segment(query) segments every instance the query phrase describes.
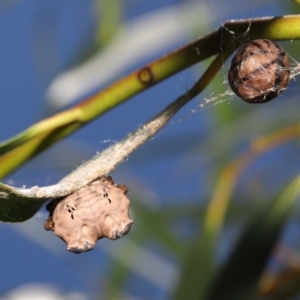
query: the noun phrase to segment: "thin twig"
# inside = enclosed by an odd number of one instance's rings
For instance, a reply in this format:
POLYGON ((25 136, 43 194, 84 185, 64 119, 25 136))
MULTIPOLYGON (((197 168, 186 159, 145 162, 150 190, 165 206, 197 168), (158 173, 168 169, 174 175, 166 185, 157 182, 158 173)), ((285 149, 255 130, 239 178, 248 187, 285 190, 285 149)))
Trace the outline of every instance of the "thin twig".
POLYGON ((14 188, 6 185, 8 189, 22 196, 40 198, 45 199, 62 197, 72 193, 100 177, 106 175, 111 171, 134 151, 151 138, 188 102, 201 92, 210 82, 222 65, 224 58, 226 59, 230 53, 225 51, 217 56, 203 75, 194 85, 191 89, 179 97, 156 116, 147 123, 139 128, 122 140, 111 146, 82 165, 64 178, 57 184, 45 187, 34 187, 27 189, 14 188))

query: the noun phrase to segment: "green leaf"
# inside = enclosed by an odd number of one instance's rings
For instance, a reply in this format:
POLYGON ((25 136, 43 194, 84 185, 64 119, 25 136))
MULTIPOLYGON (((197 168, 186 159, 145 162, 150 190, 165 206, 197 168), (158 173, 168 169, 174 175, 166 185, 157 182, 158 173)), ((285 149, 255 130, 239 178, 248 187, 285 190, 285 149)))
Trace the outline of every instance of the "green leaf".
POLYGON ((285 217, 279 220, 271 226, 264 221, 268 218, 265 210, 260 216, 252 220, 249 226, 242 235, 230 257, 227 263, 218 275, 209 295, 206 299, 210 300, 221 299, 253 299, 253 295, 257 289, 258 282, 268 260, 272 250, 280 234, 285 222, 285 217))
POLYGON ((173 299, 184 299, 187 294, 190 299, 222 300, 243 299, 248 299, 257 291, 259 279, 274 246, 279 236, 287 218, 300 191, 300 175, 289 186, 281 196, 273 201, 268 205, 259 205, 260 211, 252 217, 247 227, 243 232, 237 244, 225 265, 217 275, 214 265, 214 256, 216 245, 215 236, 208 231, 204 231, 197 241, 191 246, 191 250, 185 262, 180 280, 173 299))
MULTIPOLYGON (((106 112, 127 100, 133 96, 149 88, 174 74, 214 55, 219 54, 221 47, 227 51, 233 51, 238 45, 232 46, 231 35, 225 34, 227 30, 245 33, 249 28, 249 36, 254 36, 257 38, 265 38, 281 40, 300 39, 300 34, 299 25, 300 15, 291 15, 282 17, 272 17, 253 19, 247 19, 227 22, 220 29, 213 32, 161 57, 144 67, 130 74, 90 97, 76 106, 52 117, 39 122, 15 136, 0 144, 0 178, 2 178, 33 157, 59 140, 67 136, 106 112), (220 35, 223 35, 222 40, 223 44, 220 46, 220 35), (227 28, 225 32, 223 28, 227 28)), ((193 89, 190 94, 194 97, 204 88, 208 85, 214 76, 207 76, 206 78, 197 89, 193 89)))
POLYGON ((242 234, 224 267, 220 271, 213 284, 208 295, 207 300, 215 300, 220 299, 224 300, 239 299, 253 299, 253 296, 257 293, 259 280, 268 260, 285 224, 299 193, 300 181, 299 176, 286 190, 283 194, 269 205, 264 206, 258 214, 252 218, 247 227, 242 234))
POLYGON ((26 197, 14 190, 9 188, 7 185, 0 183, 0 221, 5 222, 22 222, 32 217, 41 207, 49 199, 34 198, 30 197, 26 197))
POLYGON ((104 0, 96 0, 96 7, 99 15, 97 25, 96 39, 98 46, 103 46, 107 44, 116 33, 119 28, 121 24, 123 8, 123 1, 117 0, 112 0, 108 1, 104 0))

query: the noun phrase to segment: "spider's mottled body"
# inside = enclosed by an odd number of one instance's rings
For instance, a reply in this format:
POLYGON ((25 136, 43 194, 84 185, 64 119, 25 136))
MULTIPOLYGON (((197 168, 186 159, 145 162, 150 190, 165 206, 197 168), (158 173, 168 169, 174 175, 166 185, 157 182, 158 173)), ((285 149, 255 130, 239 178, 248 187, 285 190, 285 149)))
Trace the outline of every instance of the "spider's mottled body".
POLYGON ((55 234, 66 242, 68 250, 77 253, 88 251, 93 249, 97 240, 104 237, 111 239, 117 239, 128 233, 133 222, 128 216, 129 204, 129 199, 124 195, 128 192, 128 188, 124 185, 115 185, 111 177, 108 176, 94 181, 85 187, 59 201, 55 201, 48 204, 47 208, 50 214, 44 225, 46 230, 53 230, 55 234))

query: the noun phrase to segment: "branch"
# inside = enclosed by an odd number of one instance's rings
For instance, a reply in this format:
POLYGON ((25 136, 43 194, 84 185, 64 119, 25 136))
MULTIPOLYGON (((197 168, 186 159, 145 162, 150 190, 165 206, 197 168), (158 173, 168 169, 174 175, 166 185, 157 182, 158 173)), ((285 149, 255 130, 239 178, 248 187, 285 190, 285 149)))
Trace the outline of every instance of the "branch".
MULTIPOLYGON (((218 71, 222 65, 224 58, 226 59, 231 53, 224 51, 223 55, 218 55, 208 68, 201 78, 197 81, 193 87, 184 94, 179 97, 156 116, 147 123, 142 126, 122 140, 111 146, 97 155, 61 180, 58 184, 46 187, 33 187, 28 189, 24 188, 14 188, 4 184, 6 190, 2 189, 3 192, 11 191, 15 194, 18 194, 23 197, 38 198, 45 199, 62 197, 72 193, 100 177, 106 175, 111 171, 135 150, 156 134, 183 106, 201 92, 209 83, 218 71)), ((1 192, 1 184, 0 189, 1 192)))
MULTIPOLYGON (((178 98, 155 117, 122 140, 108 148, 78 168, 55 185, 46 187, 33 187, 29 189, 16 188, 0 183, 0 221, 19 222, 24 221, 33 216, 47 200, 63 197, 74 192, 100 177, 106 175, 135 150, 157 133, 179 110, 183 106, 207 87, 224 62, 238 45, 233 45, 224 38, 222 51, 217 56, 203 75, 190 90, 178 98)), ((0 153, 5 154, 0 157, 1 172, 4 162, 9 166, 4 173, 11 170, 63 137, 69 134, 113 106, 106 97, 110 92, 115 105, 123 101, 133 94, 132 89, 127 96, 117 94, 126 80, 138 76, 140 83, 147 84, 145 88, 167 77, 169 71, 163 70, 163 58, 148 66, 130 75, 103 92, 104 100, 98 94, 70 110, 38 123, 9 141, 0 145, 0 153), (158 64, 162 68, 160 71, 165 73, 154 73, 158 64), (96 112, 97 104, 105 107, 96 112), (160 75, 165 74, 161 78, 152 76, 153 74, 160 75), (100 104, 95 102, 101 99, 100 104)), ((226 30, 232 30, 232 27, 243 28, 245 32, 251 22, 251 29, 259 35, 259 32, 266 35, 262 37, 285 39, 289 36, 281 27, 274 31, 271 26, 290 26, 290 38, 300 38, 300 32, 298 24, 300 16, 291 16, 279 18, 267 18, 252 20, 244 20, 226 24, 226 30)), ((165 59, 181 54, 187 50, 197 52, 195 46, 201 39, 180 49, 176 52, 170 54, 165 59)), ((202 48, 205 49, 205 45, 213 35, 215 39, 218 35, 218 30, 202 39, 202 48)), ((178 65, 170 62, 170 66, 178 65)), ((139 92, 138 88, 135 93, 139 92)))
POLYGON ((247 35, 256 38, 262 38, 282 40, 300 39, 300 34, 299 25, 300 19, 300 15, 293 15, 281 17, 269 17, 253 19, 247 19, 227 22, 219 29, 186 45, 181 48, 162 57, 116 82, 112 85, 97 93, 76 106, 70 109, 35 124, 19 134, 0 144, 0 178, 2 178, 25 162, 32 158, 59 140, 67 136, 94 119, 140 92, 149 88, 163 80, 192 65, 220 52, 222 50, 231 46, 233 51, 238 45, 232 45, 232 33, 240 35, 247 32, 247 35))

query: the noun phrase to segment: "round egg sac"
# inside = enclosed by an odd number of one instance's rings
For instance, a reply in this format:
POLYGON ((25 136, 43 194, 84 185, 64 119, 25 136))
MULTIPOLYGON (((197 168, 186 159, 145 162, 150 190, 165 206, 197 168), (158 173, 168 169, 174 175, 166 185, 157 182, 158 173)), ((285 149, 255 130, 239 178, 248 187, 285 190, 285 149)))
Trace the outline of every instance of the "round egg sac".
POLYGON ((231 88, 235 94, 243 100, 249 103, 263 103, 271 100, 275 98, 285 89, 289 82, 290 78, 290 65, 288 57, 281 46, 275 42, 265 39, 256 39, 240 47, 232 59, 228 74, 228 81, 231 88))

